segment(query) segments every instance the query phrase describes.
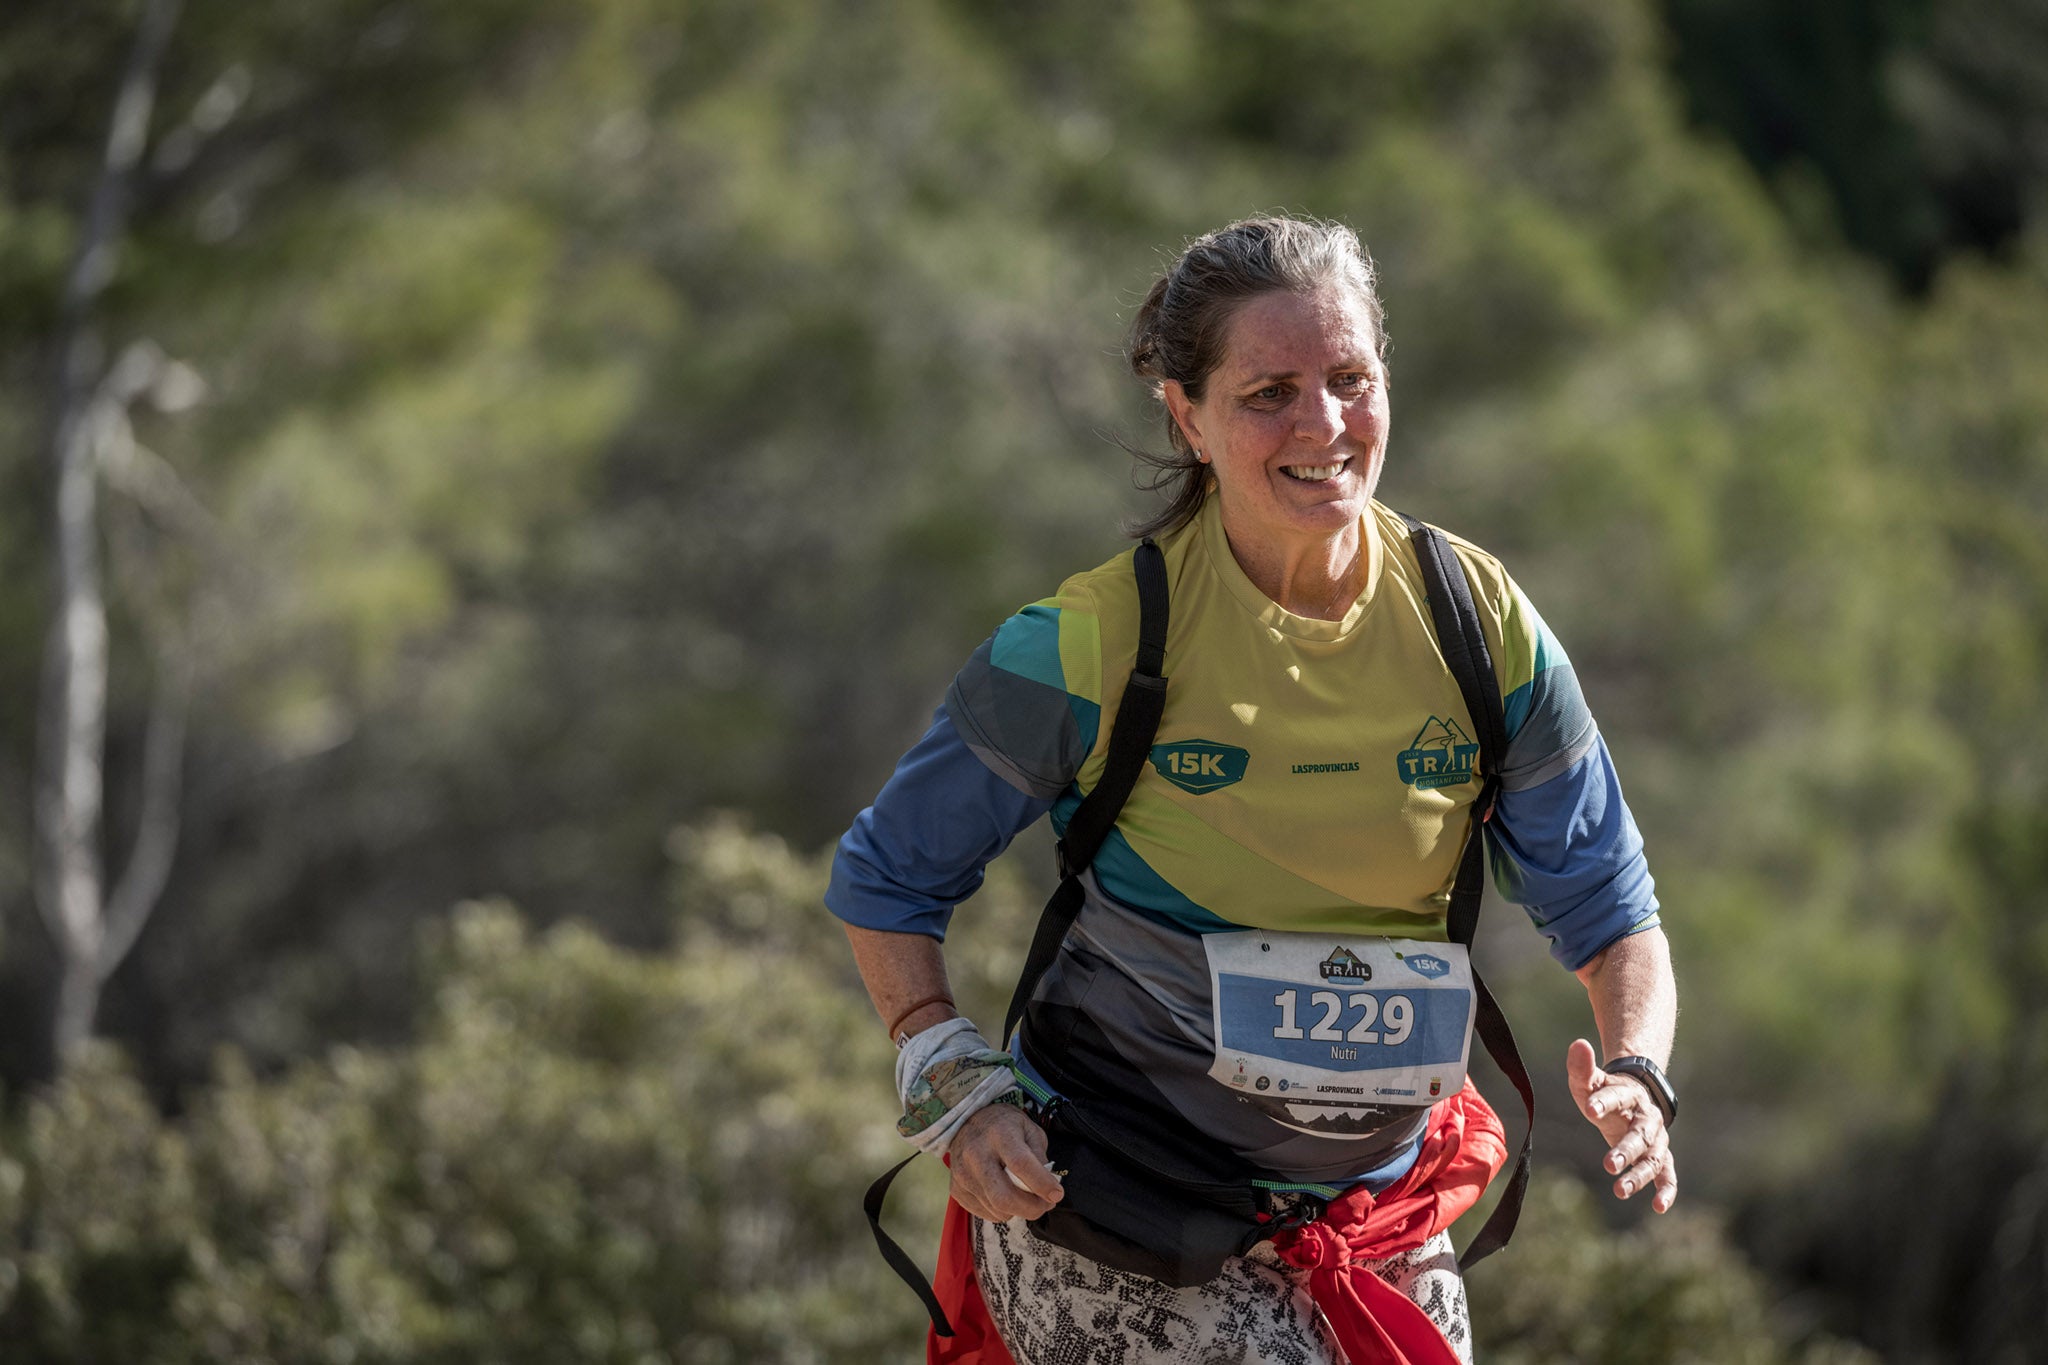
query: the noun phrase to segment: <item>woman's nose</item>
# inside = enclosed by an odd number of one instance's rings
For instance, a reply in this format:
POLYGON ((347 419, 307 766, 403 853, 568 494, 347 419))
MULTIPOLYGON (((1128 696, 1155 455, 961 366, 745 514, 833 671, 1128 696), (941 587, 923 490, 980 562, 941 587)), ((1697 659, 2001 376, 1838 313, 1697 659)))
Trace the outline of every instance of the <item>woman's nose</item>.
POLYGON ((1342 406, 1336 395, 1321 389, 1305 393, 1297 414, 1296 433, 1298 438, 1320 444, 1327 444, 1334 440, 1343 427, 1342 406))

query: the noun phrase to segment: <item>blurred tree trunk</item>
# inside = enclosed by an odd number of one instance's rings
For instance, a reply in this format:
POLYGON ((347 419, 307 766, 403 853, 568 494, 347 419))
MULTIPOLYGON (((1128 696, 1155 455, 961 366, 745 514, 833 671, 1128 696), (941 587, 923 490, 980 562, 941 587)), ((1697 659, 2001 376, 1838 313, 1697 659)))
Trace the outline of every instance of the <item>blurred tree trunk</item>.
POLYGON ((103 760, 109 664, 107 613, 100 569, 99 477, 106 442, 139 390, 141 364, 125 363, 104 375, 103 348, 91 315, 111 276, 151 121, 157 76, 181 0, 148 0, 115 102, 105 153, 66 284, 56 343, 55 397, 51 424, 53 595, 39 705, 35 792, 37 905, 61 963, 52 1039, 60 1067, 70 1062, 90 1036, 102 986, 127 951, 160 895, 176 833, 178 757, 182 750, 182 684, 174 669, 163 673, 147 746, 144 807, 134 851, 113 897, 106 896, 100 839, 104 794, 103 760))

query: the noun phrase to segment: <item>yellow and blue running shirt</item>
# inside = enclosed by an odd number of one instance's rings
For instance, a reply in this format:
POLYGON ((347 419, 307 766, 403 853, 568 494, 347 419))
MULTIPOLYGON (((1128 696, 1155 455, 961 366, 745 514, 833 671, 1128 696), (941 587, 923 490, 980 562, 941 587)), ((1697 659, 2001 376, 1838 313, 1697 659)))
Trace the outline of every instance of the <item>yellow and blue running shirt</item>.
MULTIPOLYGON (((1349 1142, 1280 1128, 1209 1077, 1209 988, 1201 935, 1241 928, 1440 940, 1478 784, 1475 727, 1439 648, 1405 525, 1376 503, 1367 518, 1368 583, 1341 621, 1297 617, 1263 596, 1230 555, 1213 495, 1193 522, 1162 539, 1171 603, 1165 707, 1146 769, 1084 881, 1089 898, 1063 956, 1038 993, 1084 1011, 1110 1049, 1187 1120, 1261 1164, 1313 1180, 1360 1173, 1401 1148, 1419 1130, 1420 1110, 1365 1115, 1349 1142)), ((826 905, 852 925, 942 937, 954 906, 978 889, 983 868, 1019 830, 1049 811, 1058 831, 1101 776, 1118 701, 1135 656, 1138 603, 1129 551, 1009 618, 959 672, 929 730, 840 842, 826 905)), ((1504 696, 1509 741, 1495 817, 1484 826, 1497 888, 1527 909, 1562 964, 1576 969, 1621 936, 1656 923, 1657 905, 1638 833, 1569 661, 1534 609, 1494 558, 1455 536, 1504 696)))

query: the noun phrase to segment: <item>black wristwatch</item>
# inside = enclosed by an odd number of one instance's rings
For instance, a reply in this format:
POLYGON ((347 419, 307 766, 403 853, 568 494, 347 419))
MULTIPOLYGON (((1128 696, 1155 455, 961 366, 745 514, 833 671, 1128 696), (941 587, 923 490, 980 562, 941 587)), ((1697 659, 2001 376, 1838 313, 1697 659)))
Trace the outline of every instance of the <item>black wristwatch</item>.
POLYGON ((1678 1102, 1674 1088, 1660 1067, 1649 1057, 1631 1055, 1617 1058, 1605 1063, 1603 1069, 1609 1073, 1629 1075, 1643 1084, 1662 1112, 1667 1129, 1674 1125, 1678 1109, 1678 1102))

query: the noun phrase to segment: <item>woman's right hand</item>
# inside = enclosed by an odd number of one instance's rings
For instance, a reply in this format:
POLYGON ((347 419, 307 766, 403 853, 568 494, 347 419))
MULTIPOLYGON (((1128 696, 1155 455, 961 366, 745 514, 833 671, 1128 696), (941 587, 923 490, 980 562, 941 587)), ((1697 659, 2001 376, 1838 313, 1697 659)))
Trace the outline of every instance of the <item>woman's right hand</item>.
POLYGON ((1035 1220, 1063 1198, 1063 1187, 1046 1163, 1047 1141, 1044 1130, 1014 1104, 990 1104, 969 1118, 949 1146, 952 1198, 971 1214, 987 1221, 1001 1222, 1017 1216, 1035 1220))

